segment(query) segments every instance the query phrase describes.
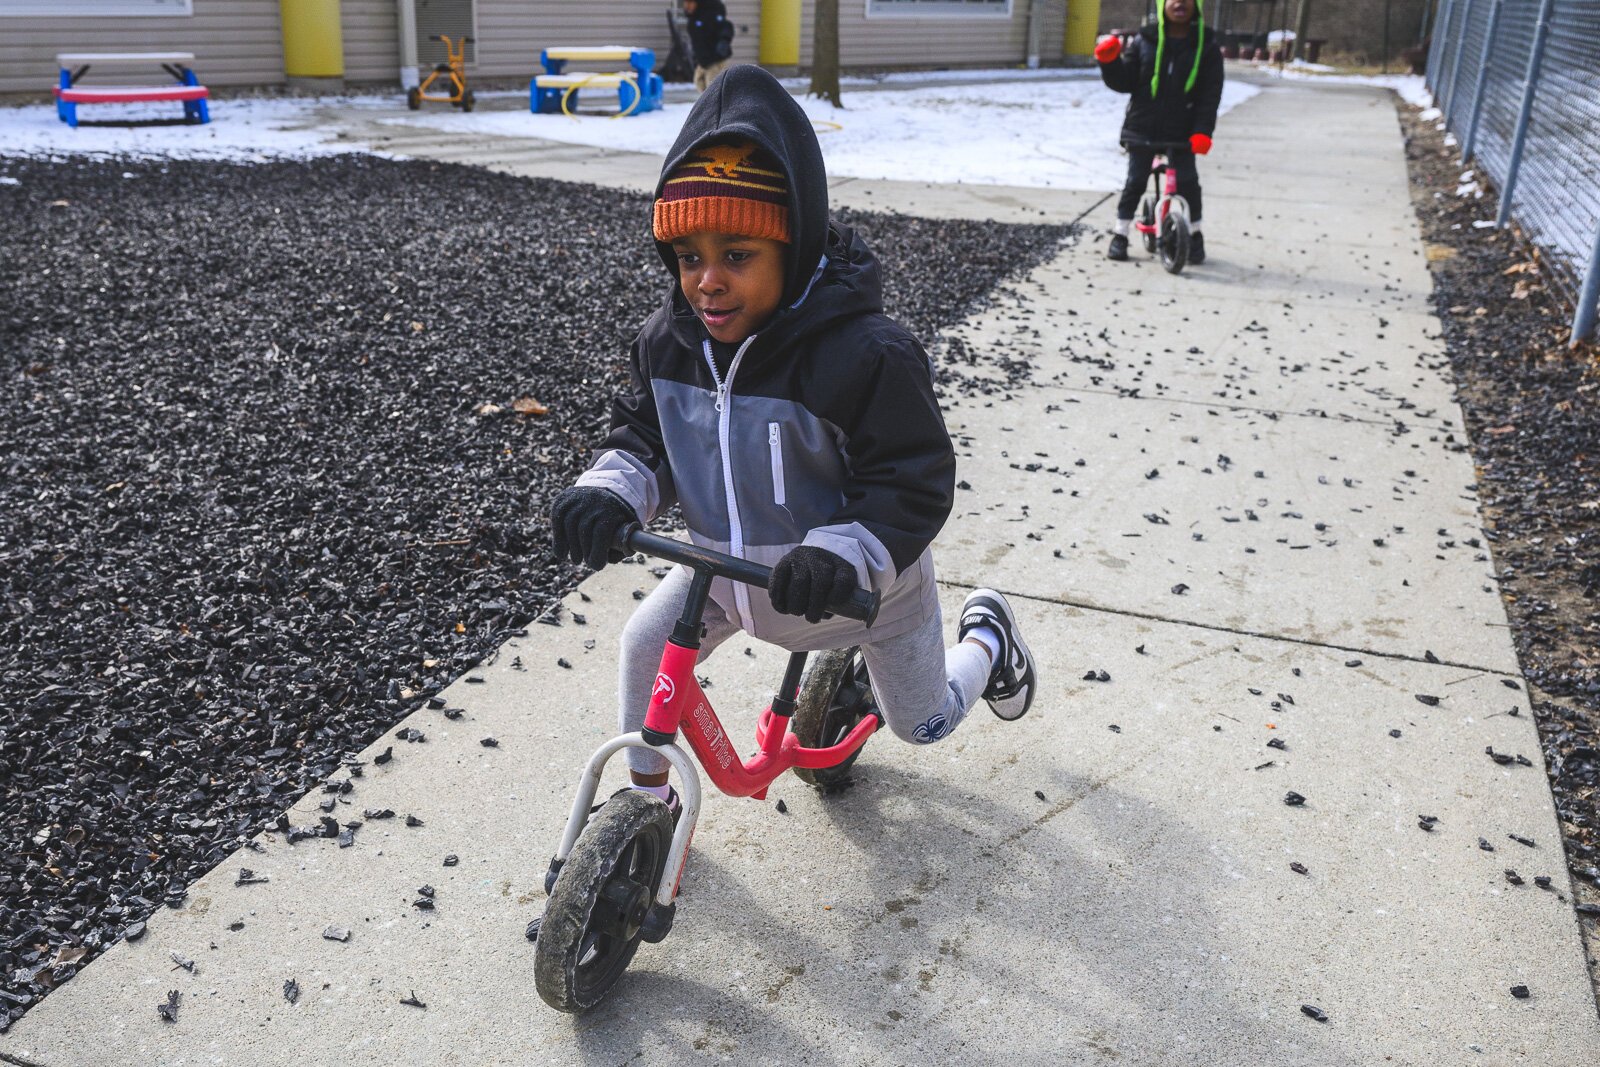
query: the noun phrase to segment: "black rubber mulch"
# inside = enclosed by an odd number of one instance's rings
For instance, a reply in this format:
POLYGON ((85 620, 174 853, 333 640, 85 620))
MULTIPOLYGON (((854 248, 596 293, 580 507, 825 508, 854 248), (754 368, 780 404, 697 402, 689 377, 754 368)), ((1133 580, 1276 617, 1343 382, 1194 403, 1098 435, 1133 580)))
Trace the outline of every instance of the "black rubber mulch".
MULTIPOLYGON (((580 577, 550 556, 542 523, 547 499, 576 475, 601 429, 633 331, 662 296, 666 276, 646 235, 647 197, 427 163, 352 157, 246 166, 197 162, 1 160, 0 233, 0 695, 0 1030, 164 902, 180 905, 189 884, 380 733, 495 647, 580 577)), ((840 213, 864 232, 886 264, 889 310, 925 338, 983 304, 995 285, 1050 256, 1069 230, 840 213)))
MULTIPOLYGON (((1479 473, 1478 488, 1519 661, 1528 682, 1576 893, 1585 908, 1600 900, 1600 705, 1600 351, 1594 344, 1568 348, 1571 309, 1548 284, 1537 254, 1515 233, 1473 227, 1474 220, 1494 219, 1496 190, 1489 186, 1483 199, 1455 195, 1465 166, 1433 122, 1418 121, 1414 110, 1402 107, 1413 193, 1432 264, 1437 307, 1479 473)), ((1597 913, 1580 911, 1593 956, 1597 913)))

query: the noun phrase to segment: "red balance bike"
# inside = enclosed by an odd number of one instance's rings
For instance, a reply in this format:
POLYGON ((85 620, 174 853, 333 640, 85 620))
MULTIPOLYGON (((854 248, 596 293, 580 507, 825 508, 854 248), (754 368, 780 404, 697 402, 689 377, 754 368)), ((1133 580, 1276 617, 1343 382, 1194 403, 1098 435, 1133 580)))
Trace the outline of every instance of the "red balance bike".
POLYGON ((1193 151, 1186 141, 1145 145, 1158 153, 1152 161, 1153 189, 1145 193, 1139 204, 1135 227, 1141 235, 1145 251, 1159 254, 1164 268, 1172 274, 1180 273, 1188 261, 1190 248, 1189 208, 1185 199, 1177 193, 1177 178, 1175 170, 1169 164, 1168 155, 1193 151))
MULTIPOLYGON (((643 729, 608 741, 595 752, 584 769, 563 836, 544 880, 549 897, 536 934, 535 981, 541 999, 556 1009, 579 1014, 597 1004, 625 972, 642 941, 656 943, 666 938, 675 917, 675 898, 702 801, 696 762, 678 742, 680 732, 714 784, 726 794, 764 799, 771 782, 792 767, 803 781, 826 787, 842 783, 865 741, 881 724, 862 659, 855 648, 821 652, 807 672, 807 652, 792 653, 778 690, 758 720, 756 754, 741 761, 695 675, 703 616, 713 578, 720 577, 766 589, 771 571, 759 564, 646 532, 635 524, 619 534, 619 546, 687 566, 694 572, 683 610, 665 647, 643 729), (592 810, 606 763, 621 749, 646 746, 666 758, 677 775, 681 809, 677 824, 664 801, 627 787, 592 810)), ((847 601, 828 605, 831 612, 871 624, 878 610, 878 593, 855 590, 847 601)))

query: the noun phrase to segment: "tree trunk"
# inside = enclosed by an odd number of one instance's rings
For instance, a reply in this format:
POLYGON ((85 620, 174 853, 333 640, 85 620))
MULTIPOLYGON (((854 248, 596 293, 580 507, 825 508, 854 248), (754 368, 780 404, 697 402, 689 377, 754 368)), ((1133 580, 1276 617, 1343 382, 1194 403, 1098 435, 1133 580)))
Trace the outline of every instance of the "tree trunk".
POLYGON ((1299 0, 1298 6, 1292 55, 1296 58, 1305 58, 1306 52, 1305 40, 1308 33, 1311 0, 1299 0))
POLYGON ((808 95, 826 99, 836 108, 843 108, 839 75, 838 0, 815 0, 813 49, 811 82, 808 95))

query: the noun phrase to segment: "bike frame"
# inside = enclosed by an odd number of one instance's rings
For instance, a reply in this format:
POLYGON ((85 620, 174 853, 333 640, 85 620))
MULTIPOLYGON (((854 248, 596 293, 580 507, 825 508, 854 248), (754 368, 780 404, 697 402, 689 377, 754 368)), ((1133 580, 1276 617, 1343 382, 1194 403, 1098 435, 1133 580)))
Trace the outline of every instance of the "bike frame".
MULTIPOLYGON (((694 574, 683 612, 664 649, 642 731, 622 735, 600 746, 585 766, 553 866, 563 865, 588 821, 607 761, 626 747, 644 747, 659 753, 678 772, 682 810, 655 901, 662 907, 672 905, 700 809, 701 793, 696 761, 675 742, 680 730, 713 783, 727 795, 765 799, 769 783, 793 766, 814 769, 836 766, 862 746, 879 725, 870 717, 857 724, 841 742, 826 748, 805 748, 789 727, 807 654, 792 652, 778 693, 758 717, 757 753, 741 761, 696 677, 701 624, 713 576, 723 576, 765 588, 769 571, 760 565, 650 534, 632 526, 620 536, 624 545, 692 567, 694 574)), ((856 593, 850 604, 830 606, 836 611, 870 622, 877 612, 877 594, 856 593)))
POLYGON ((1158 153, 1152 159, 1152 172, 1156 179, 1161 193, 1157 202, 1153 223, 1148 225, 1136 219, 1135 228, 1141 233, 1159 237, 1172 204, 1177 198, 1177 180, 1175 171, 1171 166, 1165 153, 1158 153))
POLYGON ((436 67, 418 86, 419 98, 430 102, 453 103, 461 99, 466 87, 464 52, 466 37, 453 40, 449 35, 439 35, 447 50, 447 63, 436 67), (448 95, 430 95, 427 89, 442 75, 447 75, 452 87, 448 95))

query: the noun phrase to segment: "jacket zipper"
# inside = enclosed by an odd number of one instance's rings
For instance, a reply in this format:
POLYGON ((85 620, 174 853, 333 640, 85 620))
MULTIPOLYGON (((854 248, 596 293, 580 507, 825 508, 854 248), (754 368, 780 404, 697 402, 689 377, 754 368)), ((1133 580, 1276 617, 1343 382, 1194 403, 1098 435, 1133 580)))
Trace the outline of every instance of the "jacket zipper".
MULTIPOLYGON (((710 340, 703 341, 703 353, 717 388, 715 408, 719 416, 718 423, 719 445, 730 531, 730 554, 743 559, 744 548, 741 523, 735 494, 731 456, 731 386, 743 355, 754 339, 753 335, 740 344, 730 364, 726 381, 718 374, 710 340)), ((743 629, 752 620, 748 587, 740 582, 732 582, 736 613, 741 617, 736 620, 743 629)))
POLYGON ((780 423, 776 422, 769 422, 768 427, 770 457, 774 499, 775 504, 786 509, 786 496, 780 423))

